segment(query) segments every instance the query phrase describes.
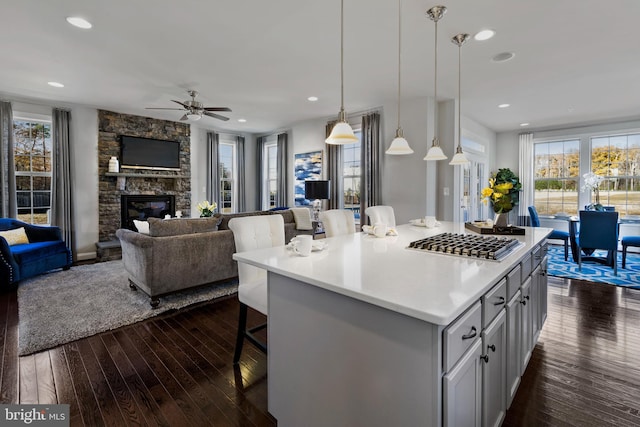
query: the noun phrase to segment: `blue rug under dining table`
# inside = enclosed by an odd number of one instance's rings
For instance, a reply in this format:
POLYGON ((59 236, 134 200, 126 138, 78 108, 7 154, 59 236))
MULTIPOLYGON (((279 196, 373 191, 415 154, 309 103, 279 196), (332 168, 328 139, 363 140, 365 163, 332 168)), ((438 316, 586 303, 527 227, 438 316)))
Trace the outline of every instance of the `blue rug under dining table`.
MULTIPOLYGON (((622 258, 621 251, 618 252, 618 276, 614 276, 613 267, 598 263, 594 261, 583 261, 582 266, 582 271, 579 271, 577 262, 574 263, 570 254, 568 262, 564 260, 564 247, 555 245, 549 245, 548 258, 548 274, 552 276, 582 280, 601 283, 605 283, 625 287, 636 289, 640 289, 640 254, 632 253, 627 252, 626 263, 626 268, 622 270, 622 258)), ((597 250, 593 255, 602 257, 606 256, 606 251, 597 250)))

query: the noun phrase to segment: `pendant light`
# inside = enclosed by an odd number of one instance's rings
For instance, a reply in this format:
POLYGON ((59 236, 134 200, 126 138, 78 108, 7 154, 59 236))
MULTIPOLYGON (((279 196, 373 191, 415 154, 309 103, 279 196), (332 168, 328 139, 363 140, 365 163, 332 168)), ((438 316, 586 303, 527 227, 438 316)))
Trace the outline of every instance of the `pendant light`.
POLYGON ((334 126, 329 136, 325 141, 327 144, 338 145, 350 144, 358 142, 358 138, 354 134, 353 130, 346 119, 346 114, 344 108, 344 69, 343 64, 344 50, 343 46, 344 30, 344 0, 341 0, 341 40, 340 55, 341 71, 341 105, 337 123, 334 126))
POLYGON ((398 3, 398 27, 399 31, 398 36, 398 105, 397 109, 398 115, 398 124, 396 132, 396 136, 393 140, 389 148, 386 152, 386 154, 395 155, 404 155, 411 154, 414 152, 410 147, 403 135, 403 131, 400 125, 401 109, 401 0, 399 0, 398 3))
MULTIPOLYGON (((443 17, 447 10, 445 6, 434 6, 427 11, 426 13, 429 18, 435 22, 435 36, 434 49, 435 53, 434 70, 434 99, 435 109, 437 112, 437 33, 437 25, 439 20, 443 17)), ((436 113, 434 123, 434 135, 432 144, 423 160, 428 161, 446 160, 447 156, 443 152, 440 146, 437 134, 437 115, 436 113)))
POLYGON ((452 38, 452 42, 457 45, 459 49, 458 56, 458 120, 458 142, 456 150, 456 153, 449 164, 452 165, 465 165, 469 163, 469 161, 464 154, 462 149, 461 142, 462 138, 461 133, 461 46, 470 38, 469 34, 461 33, 456 35, 452 38))

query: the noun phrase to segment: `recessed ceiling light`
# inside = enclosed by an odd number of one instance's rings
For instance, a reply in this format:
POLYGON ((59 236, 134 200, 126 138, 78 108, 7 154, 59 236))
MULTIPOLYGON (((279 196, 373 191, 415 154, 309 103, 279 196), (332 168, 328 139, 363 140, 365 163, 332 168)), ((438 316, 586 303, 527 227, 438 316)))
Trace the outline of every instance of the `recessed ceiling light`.
POLYGON ((89 29, 92 28, 92 24, 90 22, 83 18, 79 17, 67 17, 66 19, 68 23, 79 28, 85 29, 89 29))
POLYGON ((237 122, 244 123, 248 120, 242 118, 237 120, 239 121, 237 122))
POLYGON ((64 84, 58 82, 52 81, 51 81, 47 84, 53 87, 59 88, 63 88, 64 86, 64 84))
POLYGON ((491 38, 495 35, 496 31, 489 29, 484 29, 486 30, 482 30, 476 34, 475 33, 474 39, 478 41, 482 41, 487 40, 491 38))
POLYGON ((507 103, 503 103, 505 104, 500 104, 499 103, 498 108, 507 108, 511 105, 507 103))
POLYGON ((521 127, 525 127, 530 125, 530 123, 521 123, 520 125, 521 127))
POLYGON ((512 59, 515 55, 513 52, 503 52, 494 56, 492 59, 493 62, 504 62, 512 59))
POLYGON ((318 97, 314 96, 311 96, 307 98, 307 100, 313 102, 318 101, 318 97))

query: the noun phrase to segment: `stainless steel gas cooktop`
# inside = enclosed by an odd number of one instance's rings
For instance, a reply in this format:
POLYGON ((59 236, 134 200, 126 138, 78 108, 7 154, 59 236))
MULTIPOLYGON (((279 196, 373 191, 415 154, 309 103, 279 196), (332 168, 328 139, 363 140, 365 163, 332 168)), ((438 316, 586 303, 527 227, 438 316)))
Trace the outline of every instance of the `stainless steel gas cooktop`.
POLYGON ((499 261, 505 257, 517 247, 523 244, 516 239, 500 236, 484 236, 467 234, 443 233, 438 235, 414 241, 409 244, 408 248, 423 251, 440 253, 450 255, 488 260, 499 261))

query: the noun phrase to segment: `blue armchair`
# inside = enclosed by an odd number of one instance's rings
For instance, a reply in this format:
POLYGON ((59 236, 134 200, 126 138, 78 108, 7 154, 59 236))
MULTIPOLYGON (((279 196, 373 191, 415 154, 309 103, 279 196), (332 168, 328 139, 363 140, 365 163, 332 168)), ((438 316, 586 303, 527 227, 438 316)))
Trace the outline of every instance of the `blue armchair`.
POLYGON ((29 243, 9 245, 6 239, 0 236, 0 282, 4 285, 15 286, 19 281, 42 273, 57 268, 69 269, 72 264, 72 254, 63 241, 60 229, 54 226, 37 226, 14 219, 8 218, 0 218, 0 231, 6 231, 24 227, 29 243))
MULTIPOLYGON (((563 240, 564 244, 564 258, 566 262, 568 258, 568 249, 569 233, 564 231, 556 230, 554 229, 548 238, 551 239, 563 240)), ((531 227, 540 227, 540 222, 538 214, 535 206, 529 206, 528 209, 530 214, 531 222, 531 227)))

